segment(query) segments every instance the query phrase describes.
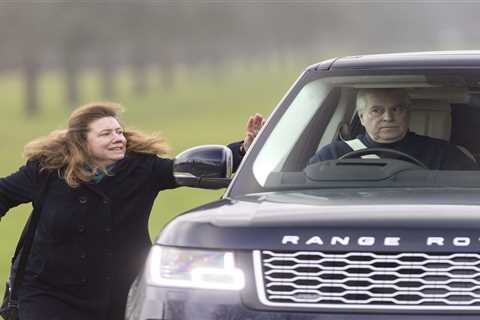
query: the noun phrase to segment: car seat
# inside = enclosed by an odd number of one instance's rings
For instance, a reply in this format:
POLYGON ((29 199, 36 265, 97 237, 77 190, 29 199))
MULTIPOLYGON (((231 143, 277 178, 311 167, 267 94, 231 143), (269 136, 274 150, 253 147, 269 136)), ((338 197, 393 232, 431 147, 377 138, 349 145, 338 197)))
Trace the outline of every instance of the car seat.
POLYGON ((451 107, 448 101, 424 99, 419 99, 417 100, 412 100, 410 108, 410 131, 414 132, 420 135, 424 135, 448 141, 450 141, 451 131, 451 107))
MULTIPOLYGON (((420 135, 424 135, 448 141, 451 140, 452 121, 451 110, 451 106, 448 102, 443 100, 421 99, 416 99, 411 101, 410 110, 410 131, 414 132, 420 135)), ((457 145, 459 149, 476 162, 475 158, 471 152, 463 146, 457 145)))

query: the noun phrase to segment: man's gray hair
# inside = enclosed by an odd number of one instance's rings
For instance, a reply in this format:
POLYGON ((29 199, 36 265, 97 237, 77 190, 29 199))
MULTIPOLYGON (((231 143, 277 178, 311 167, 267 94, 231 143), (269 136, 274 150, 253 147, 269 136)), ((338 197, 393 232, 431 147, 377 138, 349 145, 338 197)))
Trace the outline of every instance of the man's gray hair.
POLYGON ((408 94, 406 90, 401 88, 373 88, 375 89, 370 88, 364 89, 363 88, 358 90, 356 100, 356 110, 359 115, 366 111, 367 107, 367 96, 371 94, 377 94, 379 93, 389 95, 396 95, 401 96, 404 102, 405 107, 409 108, 411 102, 408 94))

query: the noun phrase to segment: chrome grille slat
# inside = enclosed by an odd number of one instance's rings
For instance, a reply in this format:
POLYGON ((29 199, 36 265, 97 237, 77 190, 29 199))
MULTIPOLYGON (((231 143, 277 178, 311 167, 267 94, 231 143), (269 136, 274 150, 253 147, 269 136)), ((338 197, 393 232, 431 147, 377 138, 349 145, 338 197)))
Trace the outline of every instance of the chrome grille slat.
MULTIPOLYGON (((456 305, 472 305, 474 302, 462 301, 453 303, 447 299, 421 299, 417 301, 407 301, 403 302, 403 305, 416 305, 419 303, 441 303, 445 305, 455 306, 456 305)), ((332 297, 328 296, 330 297, 318 298, 313 302, 332 301, 336 301, 341 302, 347 304, 358 304, 358 300, 351 300, 339 297, 332 297)), ((396 299, 392 298, 373 298, 362 301, 367 304, 371 308, 375 307, 370 303, 377 302, 387 302, 396 303, 396 299)), ((293 298, 289 299, 296 302, 310 302, 312 301, 293 298)), ((277 298, 284 298, 279 296, 272 296, 272 299, 277 298)), ((339 306, 340 309, 343 306, 339 306)))
POLYGON ((480 253, 450 253, 446 254, 410 253, 347 252, 331 253, 309 251, 279 252, 265 250, 256 252, 255 266, 259 295, 265 304, 272 305, 342 308, 349 306, 371 308, 396 308, 416 306, 420 309, 464 308, 469 307, 480 311, 480 253))
MULTIPOLYGON (((320 268, 311 264, 299 264, 288 268, 280 267, 277 269, 284 270, 289 270, 294 269, 300 267, 313 267, 324 270, 328 271, 341 270, 345 270, 353 268, 359 268, 371 265, 369 264, 355 264, 349 265, 342 267, 324 267, 320 268)), ((415 269, 419 269, 427 271, 433 269, 419 265, 404 265, 393 268, 376 268, 377 272, 386 271, 395 271, 404 269, 406 267, 415 267, 415 269)), ((465 266, 455 265, 457 266, 452 266, 448 268, 435 268, 434 270, 443 271, 462 270, 460 269, 469 270, 480 271, 480 268, 472 266, 465 266)), ((264 266, 272 268, 275 268, 275 266, 267 263, 264 266)), ((388 261, 391 262, 393 261, 388 261)))
MULTIPOLYGON (((393 297, 404 294, 410 294, 413 292, 408 290, 406 291, 398 291, 394 293, 388 294, 376 294, 366 290, 355 290, 351 293, 358 294, 367 294, 373 298, 379 297, 380 298, 386 298, 393 297)), ((286 291, 281 293, 277 293, 277 296, 286 296, 298 293, 315 293, 322 297, 322 292, 315 290, 304 290, 296 289, 298 290, 286 291)), ((435 294, 424 294, 423 297, 426 298, 430 298, 434 299, 439 298, 445 298, 454 295, 458 294, 460 292, 448 292, 450 293, 445 293, 441 295, 435 294)), ((330 293, 325 297, 341 297, 345 295, 345 293, 330 293)), ((479 294, 473 294, 467 291, 466 295, 477 298, 480 296, 479 294)), ((275 293, 275 291, 271 290, 267 290, 267 293, 275 293)))
MULTIPOLYGON (((451 288, 446 285, 428 285, 417 287, 400 287, 393 285, 387 287, 394 289, 398 291, 404 290, 405 291, 411 291, 431 289, 441 289, 450 290, 451 288)), ((340 287, 344 289, 361 290, 365 290, 377 288, 380 286, 374 284, 366 287, 347 286, 343 284, 333 283, 340 287)), ((326 288, 331 286, 332 282, 329 281, 328 284, 323 284, 315 286, 301 286, 293 284, 288 285, 298 289, 315 289, 326 288)), ((479 290, 480 286, 477 286, 469 288, 455 288, 455 291, 451 292, 469 292, 473 290, 479 290)), ((266 288, 277 285, 275 286, 281 285, 285 286, 285 283, 279 282, 275 282, 277 283, 272 282, 272 283, 267 284, 266 288)))
MULTIPOLYGON (((349 273, 345 271, 333 270, 329 270, 333 272, 325 271, 324 273, 323 271, 308 277, 325 275, 326 274, 332 274, 332 272, 338 275, 342 275, 359 278, 368 278, 372 276, 379 275, 391 275, 400 277, 404 275, 396 272, 372 272, 368 274, 363 274, 349 273)), ((411 275, 408 279, 420 279, 426 276, 450 276, 449 272, 426 272, 416 275, 411 275)), ((455 278, 458 279, 468 279, 472 277, 471 275, 456 275, 455 278)), ((271 276, 265 278, 275 281, 281 278, 269 277, 271 276)), ((299 280, 299 278, 293 278, 293 280, 299 280)))

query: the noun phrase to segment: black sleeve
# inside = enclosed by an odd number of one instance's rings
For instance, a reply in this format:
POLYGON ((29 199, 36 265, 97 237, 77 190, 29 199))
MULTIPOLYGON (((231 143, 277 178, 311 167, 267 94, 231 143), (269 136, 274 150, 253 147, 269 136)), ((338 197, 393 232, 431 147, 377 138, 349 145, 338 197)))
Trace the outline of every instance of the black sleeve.
POLYGON ((28 161, 26 165, 20 167, 18 171, 6 177, 0 178, 0 216, 2 216, 11 208, 19 205, 23 203, 27 203, 32 201, 37 191, 36 188, 38 177, 39 168, 37 162, 28 161))
POLYGON ((316 153, 309 159, 308 164, 311 164, 322 161, 334 159, 333 155, 331 151, 332 148, 328 145, 324 147, 321 150, 316 153))
POLYGON ((174 160, 166 158, 162 158, 157 156, 152 156, 154 164, 153 165, 153 175, 155 178, 156 187, 160 190, 176 188, 177 186, 173 173, 173 164, 174 160))
POLYGON ((335 142, 337 143, 332 143, 325 146, 320 149, 315 155, 311 157, 308 163, 308 164, 312 164, 316 162, 329 160, 333 160, 338 158, 344 154, 352 150, 350 148, 346 143, 342 142, 335 142))
POLYGON ((226 146, 232 151, 233 157, 233 172, 236 172, 245 154, 242 148, 240 147, 243 145, 243 141, 238 141, 240 142, 235 142, 228 145, 226 146))

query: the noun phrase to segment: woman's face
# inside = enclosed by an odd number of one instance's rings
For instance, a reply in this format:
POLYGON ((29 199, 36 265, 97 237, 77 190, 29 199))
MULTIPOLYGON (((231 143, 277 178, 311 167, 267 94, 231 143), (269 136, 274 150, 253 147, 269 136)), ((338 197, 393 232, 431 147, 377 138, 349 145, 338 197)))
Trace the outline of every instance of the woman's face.
POLYGON ((126 150, 126 139, 124 135, 123 129, 115 117, 105 117, 96 120, 90 123, 87 135, 87 145, 94 162, 93 165, 104 168, 123 158, 124 158, 126 150))

